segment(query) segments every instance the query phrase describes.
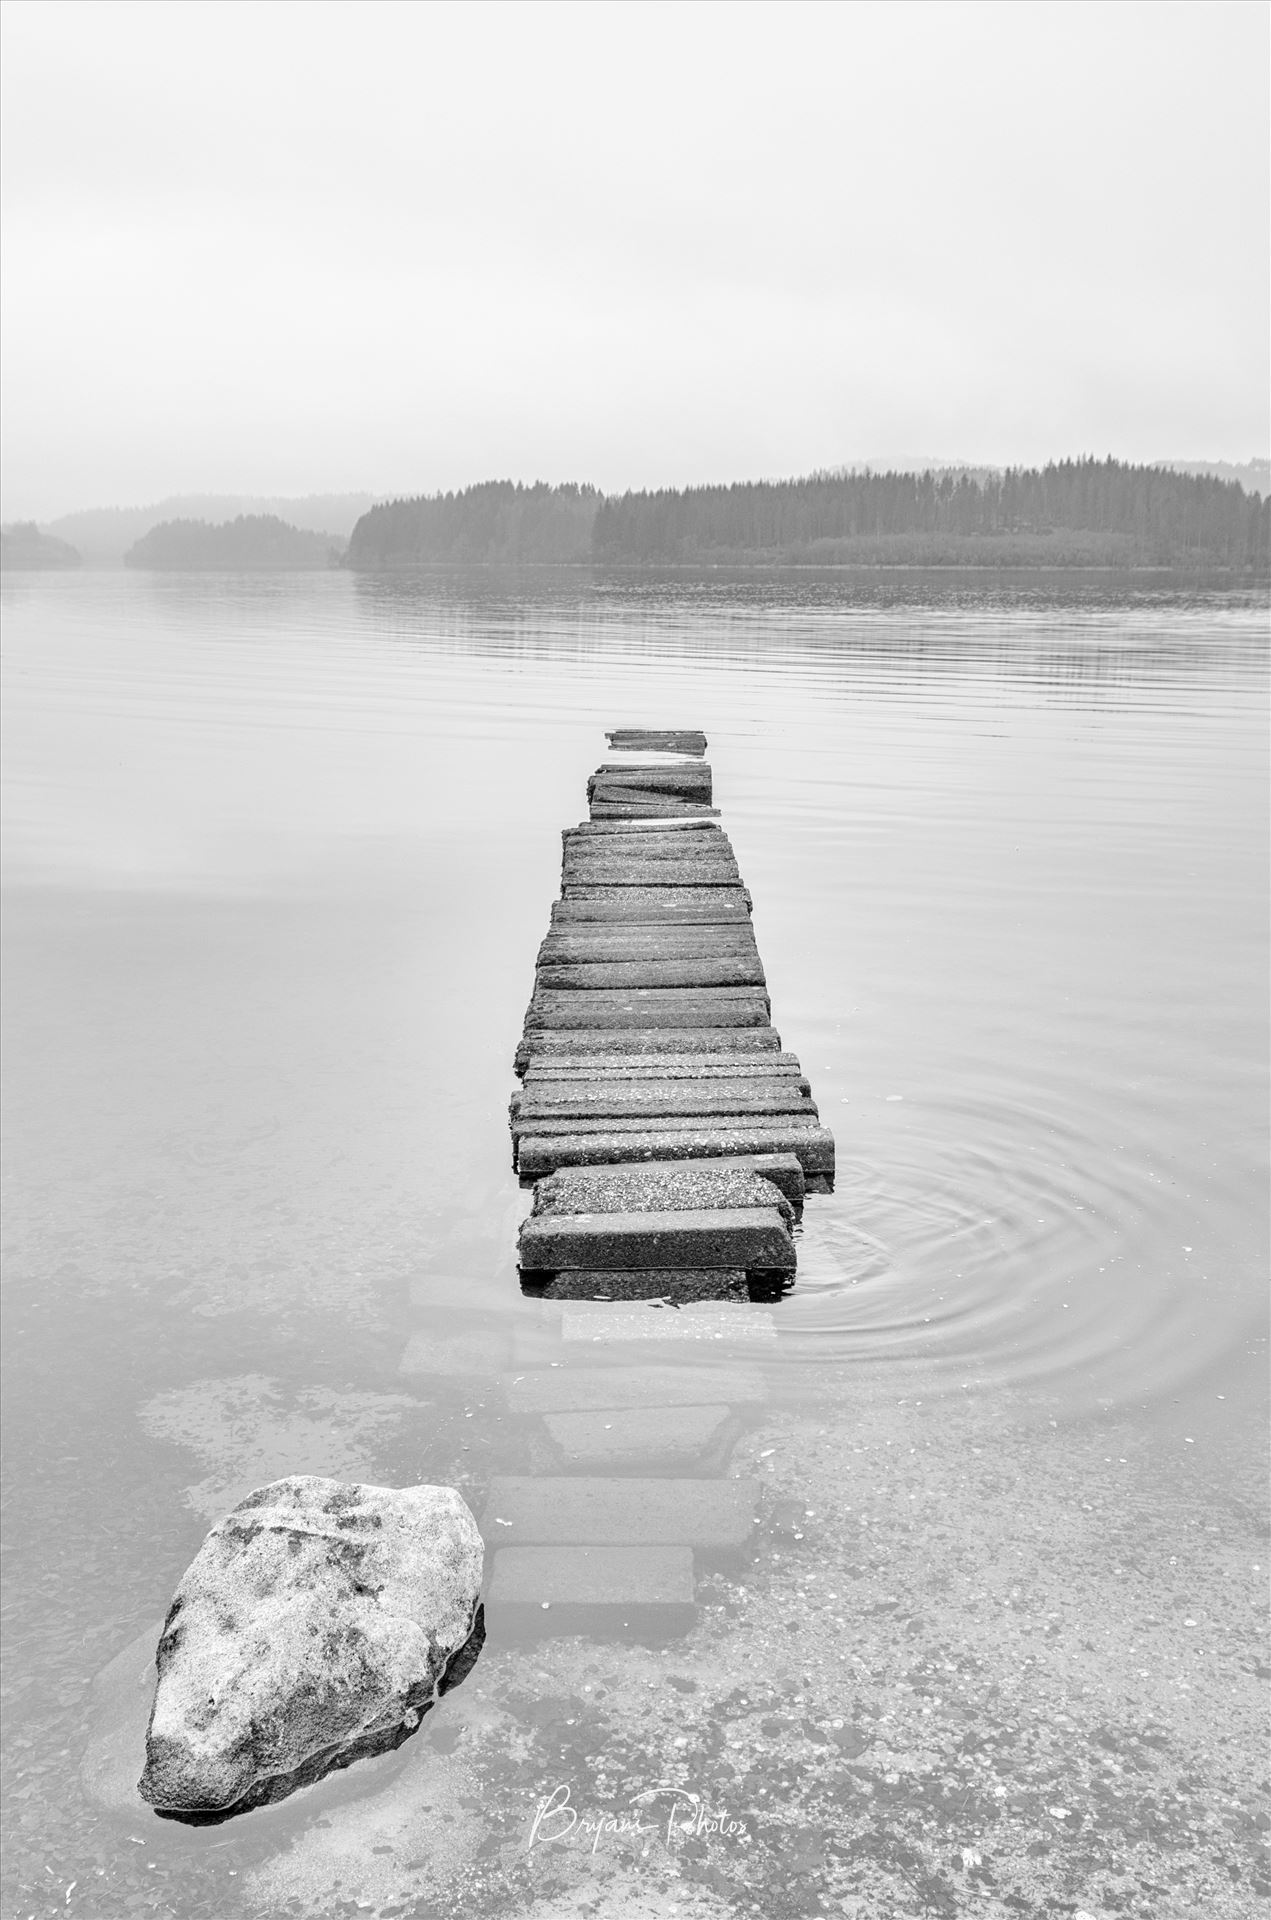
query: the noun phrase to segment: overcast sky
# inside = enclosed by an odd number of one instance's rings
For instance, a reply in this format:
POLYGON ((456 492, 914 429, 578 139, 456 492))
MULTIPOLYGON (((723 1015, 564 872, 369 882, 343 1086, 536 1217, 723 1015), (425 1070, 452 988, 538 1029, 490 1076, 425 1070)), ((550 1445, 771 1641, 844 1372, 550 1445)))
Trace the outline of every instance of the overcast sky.
POLYGON ((873 457, 1032 462, 1067 453, 1244 459, 1268 447, 1268 10, 1257 0, 837 4, 837 0, 566 0, 565 4, 343 0, 8 0, 4 8, 4 517, 192 492, 429 491, 494 476, 590 479, 607 488, 786 474, 873 457))

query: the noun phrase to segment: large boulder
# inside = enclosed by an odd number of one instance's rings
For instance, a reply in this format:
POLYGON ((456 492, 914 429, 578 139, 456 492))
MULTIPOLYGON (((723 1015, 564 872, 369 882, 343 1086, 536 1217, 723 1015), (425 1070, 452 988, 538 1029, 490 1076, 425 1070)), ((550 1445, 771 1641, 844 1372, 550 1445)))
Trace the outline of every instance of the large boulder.
POLYGON ((161 1812, 194 1819, 223 1817, 282 1797, 339 1766, 401 1744, 443 1690, 467 1673, 479 1649, 483 1546, 476 1522, 457 1491, 432 1485, 393 1489, 294 1475, 253 1492, 212 1529, 176 1591, 157 1649, 158 1680, 148 1731, 140 1794, 161 1812))

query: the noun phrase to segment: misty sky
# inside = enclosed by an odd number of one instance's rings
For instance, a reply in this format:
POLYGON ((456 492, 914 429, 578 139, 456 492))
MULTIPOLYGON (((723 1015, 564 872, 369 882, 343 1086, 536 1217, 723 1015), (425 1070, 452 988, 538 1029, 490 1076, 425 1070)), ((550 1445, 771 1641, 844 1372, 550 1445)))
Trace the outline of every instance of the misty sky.
POLYGON ((1066 453, 1243 459, 1268 449, 1268 10, 1257 0, 837 4, 835 0, 567 0, 566 4, 344 0, 8 0, 4 8, 4 517, 9 518, 188 492, 431 491, 486 477, 589 479, 606 488, 786 474, 872 457, 1031 462, 1066 453))

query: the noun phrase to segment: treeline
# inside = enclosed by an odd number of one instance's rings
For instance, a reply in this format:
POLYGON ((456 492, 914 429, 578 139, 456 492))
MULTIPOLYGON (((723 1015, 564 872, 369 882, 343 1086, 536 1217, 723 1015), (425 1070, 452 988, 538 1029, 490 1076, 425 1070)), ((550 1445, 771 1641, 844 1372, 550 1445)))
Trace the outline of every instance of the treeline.
POLYGON ((818 563, 853 558, 868 546, 881 556, 905 546, 943 561, 948 557, 974 560, 977 545, 988 542, 995 558, 1009 555, 1011 541, 1040 561, 1052 545, 1064 565, 1072 560, 1170 564, 1196 562, 1242 568, 1267 565, 1271 509, 1236 483, 1108 460, 1083 459, 993 474, 873 472, 815 475, 800 480, 629 494, 603 502, 592 537, 597 561, 667 562, 765 558, 818 563))
POLYGON ((123 555, 126 567, 165 570, 317 569, 339 565, 342 547, 324 534, 298 529, 273 515, 243 515, 218 525, 195 519, 173 519, 153 527, 123 555))
POLYGON ((349 565, 368 568, 445 562, 514 564, 540 562, 570 563, 591 560, 594 527, 602 496, 591 486, 487 482, 457 492, 380 504, 363 515, 353 530, 347 555, 349 565))
POLYGON ((602 496, 594 487, 492 482, 454 493, 385 503, 368 510, 354 529, 347 558, 352 566, 374 568, 442 562, 497 563, 584 561, 610 565, 832 564, 1201 566, 1262 571, 1271 563, 1271 505, 1230 480, 1093 458, 993 472, 837 472, 797 479, 602 496))

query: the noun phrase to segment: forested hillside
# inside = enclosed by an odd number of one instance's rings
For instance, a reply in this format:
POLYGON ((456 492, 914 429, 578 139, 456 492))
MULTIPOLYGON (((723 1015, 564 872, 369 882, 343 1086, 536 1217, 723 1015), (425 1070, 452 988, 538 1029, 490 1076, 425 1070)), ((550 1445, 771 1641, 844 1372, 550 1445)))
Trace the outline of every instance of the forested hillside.
POLYGON ((1004 472, 822 473, 800 479, 603 496, 592 487, 490 483, 455 493, 387 503, 370 509, 353 529, 348 564, 368 568, 441 562, 500 563, 590 561, 600 564, 822 564, 1197 566, 1263 571, 1271 558, 1271 505, 1229 480, 1107 460, 1084 459, 1004 472))
POLYGON ((594 556, 600 561, 701 561, 749 558, 829 563, 855 559, 909 559, 919 563, 973 562, 981 558, 1059 563, 1266 565, 1271 508, 1233 482, 1091 459, 983 476, 899 473, 823 474, 800 480, 630 494, 604 501, 594 531, 594 556))
POLYGON ((323 534, 300 530, 271 515, 248 515, 217 525, 197 520, 171 520, 154 527, 124 554, 124 565, 134 568, 188 570, 314 569, 338 565, 341 547, 323 534))
POLYGON ((488 482, 454 493, 385 503, 368 510, 353 529, 347 563, 360 567, 397 566, 444 561, 471 563, 577 562, 591 559, 593 528, 601 497, 595 488, 583 486, 488 482))
POLYGON ((76 567, 81 564, 81 554, 68 543, 41 531, 34 522, 20 522, 3 527, 0 531, 0 568, 29 570, 76 567))

